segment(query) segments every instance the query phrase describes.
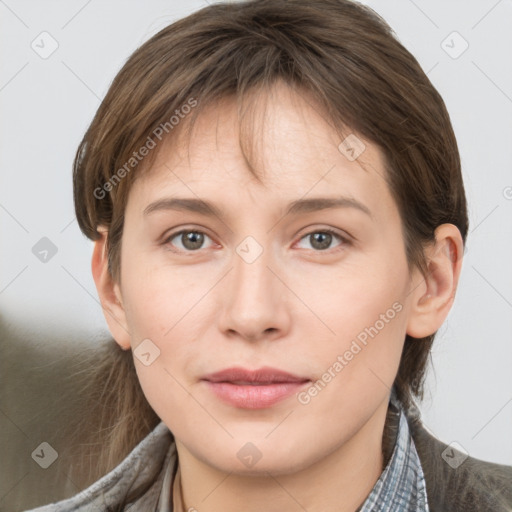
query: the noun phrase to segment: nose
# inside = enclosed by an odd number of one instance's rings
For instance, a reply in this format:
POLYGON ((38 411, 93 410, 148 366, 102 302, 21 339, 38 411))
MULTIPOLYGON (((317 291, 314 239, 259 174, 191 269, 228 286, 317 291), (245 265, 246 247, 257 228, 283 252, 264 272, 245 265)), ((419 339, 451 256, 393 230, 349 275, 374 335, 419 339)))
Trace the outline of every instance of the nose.
POLYGON ((226 278, 222 292, 222 311, 219 317, 219 326, 223 333, 233 339, 237 338, 252 342, 267 340, 274 340, 285 335, 288 331, 290 326, 290 312, 288 306, 289 292, 280 275, 279 267, 271 256, 270 252, 265 249, 252 263, 235 252, 233 258, 233 267, 226 278))

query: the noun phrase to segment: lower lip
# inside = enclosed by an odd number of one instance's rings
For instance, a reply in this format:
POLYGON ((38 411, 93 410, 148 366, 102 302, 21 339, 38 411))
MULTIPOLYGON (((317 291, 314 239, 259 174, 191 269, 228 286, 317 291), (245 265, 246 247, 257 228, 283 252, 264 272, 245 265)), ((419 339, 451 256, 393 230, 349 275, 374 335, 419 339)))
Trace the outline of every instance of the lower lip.
POLYGON ((283 400, 296 393, 310 382, 289 382, 264 385, 238 385, 225 382, 215 382, 205 381, 214 394, 223 401, 235 407, 247 409, 258 409, 267 408, 283 400))

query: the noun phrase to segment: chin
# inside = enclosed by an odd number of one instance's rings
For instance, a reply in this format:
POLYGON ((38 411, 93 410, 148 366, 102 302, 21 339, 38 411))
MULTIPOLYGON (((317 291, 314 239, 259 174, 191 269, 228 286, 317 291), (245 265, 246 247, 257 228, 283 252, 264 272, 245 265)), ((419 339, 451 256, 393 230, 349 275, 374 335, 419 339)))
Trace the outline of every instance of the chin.
MULTIPOLYGON (((322 457, 323 453, 315 453, 314 446, 305 444, 305 439, 292 439, 288 436, 288 443, 283 443, 281 439, 258 439, 254 437, 238 437, 227 442, 223 440, 210 444, 208 451, 200 450, 194 450, 195 456, 206 464, 220 471, 242 476, 265 477, 270 473, 272 476, 291 474, 306 468, 322 457)), ((204 447, 204 443, 198 446, 204 447)))

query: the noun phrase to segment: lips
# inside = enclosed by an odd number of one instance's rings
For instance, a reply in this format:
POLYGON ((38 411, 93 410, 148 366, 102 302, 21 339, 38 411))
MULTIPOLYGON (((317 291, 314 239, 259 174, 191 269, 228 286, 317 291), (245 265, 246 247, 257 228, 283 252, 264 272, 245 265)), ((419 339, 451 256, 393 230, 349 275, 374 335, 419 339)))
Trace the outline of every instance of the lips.
POLYGON ((246 409, 258 409, 267 408, 289 397, 311 382, 308 378, 299 376, 273 368, 265 367, 256 370, 252 370, 236 367, 226 369, 206 376, 201 379, 215 396, 224 402, 236 407, 246 409))

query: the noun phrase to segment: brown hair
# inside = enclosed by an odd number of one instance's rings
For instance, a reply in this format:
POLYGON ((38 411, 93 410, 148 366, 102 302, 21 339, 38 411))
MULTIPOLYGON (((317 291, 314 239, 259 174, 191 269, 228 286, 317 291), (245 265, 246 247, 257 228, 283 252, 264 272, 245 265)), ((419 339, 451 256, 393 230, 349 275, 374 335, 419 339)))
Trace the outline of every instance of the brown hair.
MULTIPOLYGON (((172 137, 186 126, 191 126, 204 107, 224 98, 236 98, 240 102, 254 92, 263 93, 279 80, 314 99, 335 128, 358 134, 379 146, 385 155, 387 183, 400 211, 408 262, 426 272, 424 245, 433 241, 435 228, 443 223, 451 223, 458 227, 465 243, 468 227, 466 205, 457 144, 444 102, 416 60, 396 38, 388 25, 370 8, 348 0, 250 0, 234 3, 217 3, 204 8, 164 28, 134 52, 116 76, 81 143, 74 164, 74 196, 77 219, 82 232, 93 241, 99 238, 97 227, 101 224, 109 228, 108 245, 109 269, 114 280, 120 279, 120 251, 125 208, 131 184, 142 171, 150 168, 158 150, 141 151, 154 143, 158 146, 163 135, 172 137), (146 153, 141 166, 139 155, 146 153)), ((126 436, 127 425, 141 436, 159 421, 156 415, 149 411, 140 388, 135 384, 139 398, 125 401, 113 409, 106 403, 102 430, 121 440, 104 459, 110 467, 133 447, 134 440, 126 436)), ((422 339, 406 338, 395 384, 399 400, 407 407, 415 397, 422 398, 425 369, 435 334, 422 339)), ((106 363, 98 376, 98 386, 110 387, 112 401, 123 394, 126 384, 123 380, 128 373, 136 380, 135 371, 113 373, 106 363)), ((116 364, 134 365, 131 357, 115 355, 116 364)), ((97 468, 100 475, 109 468, 99 464, 97 468)), ((120 349, 112 344, 112 354, 120 349)))

